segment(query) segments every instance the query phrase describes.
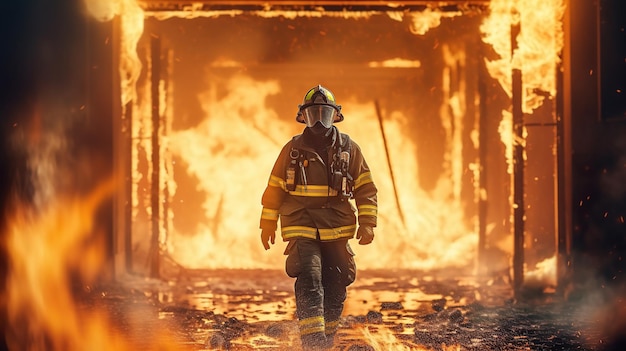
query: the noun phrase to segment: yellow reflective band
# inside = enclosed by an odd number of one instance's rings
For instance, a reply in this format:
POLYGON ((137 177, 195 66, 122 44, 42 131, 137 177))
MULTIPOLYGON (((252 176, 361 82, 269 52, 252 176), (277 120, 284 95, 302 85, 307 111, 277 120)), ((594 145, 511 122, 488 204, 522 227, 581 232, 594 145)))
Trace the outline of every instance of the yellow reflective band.
POLYGON ((342 238, 352 237, 356 230, 356 225, 351 225, 342 227, 323 229, 319 229, 320 236, 320 240, 324 241, 333 240, 337 239, 342 238))
POLYGON ((313 88, 309 90, 305 96, 305 100, 310 100, 315 92, 316 91, 315 88, 313 88))
POLYGON ((279 216, 279 214, 278 210, 271 209, 267 208, 263 208, 262 210, 261 219, 271 220, 275 221, 278 220, 279 216))
POLYGON ((325 328, 324 327, 324 318, 321 316, 315 316, 317 317, 312 317, 300 320, 299 323, 300 334, 302 335, 315 333, 318 332, 324 332, 325 328))
POLYGON ((339 324, 339 320, 335 320, 337 321, 326 321, 325 324, 325 334, 328 335, 334 334, 338 330, 339 324))
POLYGON ((301 327, 300 330, 300 334, 302 335, 306 335, 320 332, 324 332, 324 327, 322 326, 312 326, 308 327, 301 327))
POLYGON ((335 101, 335 99, 332 93, 329 91, 323 88, 321 88, 320 91, 326 96, 328 100, 334 103, 335 101))
POLYGON ((297 185, 295 190, 288 192, 292 195, 298 196, 313 197, 324 197, 328 196, 329 192, 329 187, 324 185, 297 185))
POLYGON ((309 227, 301 226, 289 226, 281 228, 281 234, 284 239, 289 239, 297 237, 303 237, 312 239, 316 239, 317 229, 309 227))
POLYGON ((277 187, 282 189, 286 191, 285 183, 284 179, 278 177, 273 175, 271 175, 268 182, 268 185, 273 187, 277 187))
POLYGON ((362 215, 377 216, 377 206, 375 205, 360 205, 362 206, 358 206, 358 215, 360 216, 362 215))
MULTIPOLYGON (((319 87, 319 91, 330 101, 334 103, 335 101, 334 95, 328 90, 321 87, 319 87)), ((316 88, 313 88, 309 90, 305 96, 305 101, 311 99, 316 92, 316 88)))
POLYGON ((355 189, 356 189, 365 184, 373 182, 373 180, 370 172, 365 172, 359 176, 355 181, 355 189))
POLYGON ((324 323, 324 317, 322 316, 315 316, 313 317, 305 318, 299 321, 299 325, 301 326, 305 326, 318 323, 318 324, 323 325, 324 323))

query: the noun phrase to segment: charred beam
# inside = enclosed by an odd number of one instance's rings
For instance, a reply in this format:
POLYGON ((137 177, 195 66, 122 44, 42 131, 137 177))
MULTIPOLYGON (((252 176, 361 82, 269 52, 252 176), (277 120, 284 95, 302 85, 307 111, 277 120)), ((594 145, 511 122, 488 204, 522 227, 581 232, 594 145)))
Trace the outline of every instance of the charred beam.
MULTIPOLYGON (((524 122, 522 106, 522 73, 520 68, 512 68, 512 110, 513 128, 512 132, 513 138, 512 142, 513 146, 513 209, 514 241, 513 266, 513 281, 515 294, 518 295, 521 289, 524 278, 524 198, 524 122)), ((517 38, 522 27, 518 23, 511 26, 511 40, 512 58, 517 47, 517 38)))
MULTIPOLYGON (((478 152, 479 174, 478 195, 477 197, 478 205, 478 264, 479 272, 484 272, 487 264, 485 257, 485 253, 487 240, 487 209, 488 207, 486 195, 487 184, 487 158, 488 152, 487 147, 489 131, 488 125, 487 94, 487 83, 488 73, 485 66, 481 65, 478 70, 478 81, 479 109, 479 139, 478 152)), ((481 58, 485 57, 481 49, 481 58)))
POLYGON ((179 0, 164 1, 160 0, 142 0, 139 5, 147 12, 174 11, 228 11, 232 10, 249 11, 322 11, 332 12, 355 11, 372 11, 376 12, 397 11, 423 11, 428 8, 443 11, 479 11, 488 8, 489 0, 449 0, 444 2, 438 1, 426 1, 422 0, 404 1, 340 1, 336 0, 316 1, 279 0, 269 1, 254 0, 226 1, 203 0, 199 1, 179 0))
MULTIPOLYGON (((571 185, 571 180, 572 174, 566 170, 571 169, 571 157, 566 156, 572 154, 571 145, 571 136, 568 123, 565 118, 567 114, 565 104, 565 92, 566 77, 564 72, 569 70, 566 63, 561 62, 556 72, 557 76, 556 114, 557 128, 557 192, 558 196, 557 231, 557 286, 560 295, 564 296, 568 285, 572 267, 571 262, 571 236, 572 230, 571 226, 572 202, 572 194, 567 190, 571 185)), ((567 28, 569 13, 567 8, 563 27, 567 28)), ((566 44, 562 55, 565 56, 569 53, 569 49, 566 44)), ((568 35, 567 29, 564 35, 568 35)))
POLYGON ((121 157, 124 161, 123 171, 124 183, 123 187, 125 196, 127 197, 124 202, 123 219, 124 217, 124 250, 125 268, 127 272, 132 272, 133 268, 132 263, 132 205, 132 184, 133 180, 132 171, 133 166, 132 157, 130 157, 133 146, 132 130, 133 110, 133 102, 131 101, 126 104, 124 118, 122 123, 124 123, 124 127, 123 131, 119 131, 122 135, 122 148, 126 153, 121 157))
POLYGON ((387 162, 394 191, 394 195, 397 209, 404 229, 407 228, 405 219, 400 202, 398 194, 396 182, 390 157, 389 149, 388 144, 385 133, 383 119, 378 100, 375 100, 375 105, 376 113, 378 118, 380 130, 385 148, 387 162))
POLYGON ((160 152, 159 142, 160 118, 159 84, 160 80, 161 59, 160 52, 160 38, 156 37, 152 37, 151 44, 151 60, 152 64, 151 75, 152 135, 152 183, 151 181, 152 234, 150 252, 150 275, 153 277, 158 277, 159 267, 159 238, 160 206, 160 152))

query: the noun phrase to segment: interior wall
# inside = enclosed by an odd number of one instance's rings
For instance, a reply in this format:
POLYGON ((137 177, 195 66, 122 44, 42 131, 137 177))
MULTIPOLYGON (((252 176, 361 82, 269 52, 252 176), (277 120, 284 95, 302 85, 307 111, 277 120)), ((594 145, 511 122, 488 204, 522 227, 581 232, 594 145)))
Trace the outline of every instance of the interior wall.
MULTIPOLYGON (((602 117, 599 96, 599 70, 605 69, 598 60, 598 21, 618 21, 617 12, 604 13, 607 17, 598 18, 598 2, 570 1, 570 22, 567 29, 570 33, 568 42, 571 82, 565 87, 571 94, 569 105, 571 117, 572 200, 572 250, 575 278, 576 283, 585 286, 623 285, 626 281, 626 260, 624 256, 626 248, 626 171, 626 122, 623 118, 607 119, 602 117)), ((618 55, 619 49, 624 47, 622 30, 621 40, 602 40, 602 51, 618 55)), ((619 65, 608 74, 624 77, 624 66, 619 65)), ((622 101, 610 109, 622 110, 626 109, 623 99, 622 101)), ((617 6, 624 3, 617 0, 599 2, 617 6)))

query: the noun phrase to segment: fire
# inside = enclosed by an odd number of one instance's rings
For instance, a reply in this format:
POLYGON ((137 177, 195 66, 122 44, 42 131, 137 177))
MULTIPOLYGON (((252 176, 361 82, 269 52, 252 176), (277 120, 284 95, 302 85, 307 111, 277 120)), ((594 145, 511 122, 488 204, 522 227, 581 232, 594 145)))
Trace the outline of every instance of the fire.
MULTIPOLYGON (((274 248, 270 254, 264 253, 258 239, 259 201, 273 162, 282 144, 300 130, 298 125, 277 118, 279 112, 266 107, 265 98, 281 93, 283 88, 277 80, 258 80, 242 74, 231 77, 226 83, 223 94, 217 94, 217 86, 209 86, 202 94, 204 119, 197 127, 163 133, 164 161, 175 155, 186 164, 185 172, 197 178, 205 219, 198 222, 195 236, 186 236, 172 229, 163 240, 170 255, 183 265, 194 268, 248 267, 275 268, 282 259, 282 249, 274 248)), ((64 198, 61 194, 35 208, 17 203, 8 219, 5 247, 9 267, 3 301, 7 309, 6 339, 11 349, 55 350, 98 349, 134 350, 138 348, 109 322, 107 312, 99 309, 84 310, 75 300, 72 285, 75 278, 85 288, 102 276, 105 257, 92 220, 99 205, 117 189, 108 181, 85 197, 64 198)), ((444 170, 434 190, 424 190, 416 180, 422 171, 414 157, 421 152, 405 132, 408 116, 390 107, 383 109, 385 130, 390 136, 391 160, 387 160, 382 137, 371 132, 380 130, 375 107, 352 96, 341 96, 343 109, 359 119, 347 119, 338 127, 359 142, 369 162, 380 191, 380 222, 374 249, 356 246, 360 268, 408 268, 463 267, 472 262, 476 244, 476 234, 464 211, 459 189, 462 173, 460 131, 465 96, 444 85, 445 97, 439 117, 446 132, 444 170), (388 164, 393 168, 398 186, 403 189, 396 204, 388 164), (406 222, 401 221, 400 211, 411 215, 406 222)), ((485 42, 491 43, 502 59, 486 63, 490 72, 510 95, 510 72, 514 67, 523 70, 524 113, 530 113, 555 93, 555 68, 562 43, 562 34, 558 26, 563 9, 562 2, 492 0, 490 14, 483 27, 485 42), (510 24, 523 23, 516 50, 511 55, 510 24)), ((123 110, 133 101, 133 137, 140 141, 151 128, 146 105, 139 97, 147 96, 146 87, 137 85, 143 68, 137 50, 146 14, 135 0, 100 1, 86 0, 87 9, 97 18, 107 21, 119 16, 121 27, 120 75, 123 110)), ((382 330, 375 334, 363 328, 363 336, 378 350, 388 349, 390 344, 405 348, 393 335, 382 330)), ((449 79, 453 68, 463 66, 465 56, 445 49, 443 80, 449 79)), ((442 14, 432 11, 433 18, 415 18, 412 29, 418 35, 438 25, 442 14)), ((133 149, 134 166, 153 151, 148 143, 138 141, 133 149)), ((554 260, 550 258, 537 264, 536 275, 553 277, 554 260)), ((141 229, 138 207, 154 210, 133 195, 134 230, 141 229)), ((383 67, 420 67, 419 61, 393 61, 374 63, 383 67)), ((148 182, 137 171, 133 175, 133 194, 139 193, 148 182)), ((371 15, 367 13, 337 14, 343 18, 362 18, 371 15)), ((302 16, 312 13, 264 13, 262 15, 302 16)), ((159 349, 170 349, 168 341, 156 340, 159 349)), ((503 112, 503 129, 510 130, 507 112, 503 112)), ((176 191, 172 178, 161 188, 176 191)), ((206 13, 194 14, 193 9, 184 16, 212 16, 206 13)), ((509 147, 513 142, 510 135, 504 142, 509 147)), ((399 17, 399 13, 389 12, 391 18, 399 17)))
MULTIPOLYGON (((371 327, 363 327, 358 329, 358 332, 362 334, 362 340, 375 351, 384 351, 388 350, 401 351, 429 351, 433 348, 412 344, 414 343, 404 343, 397 338, 392 331, 383 327, 377 328, 373 331, 370 330, 371 327)), ((441 345, 441 350, 446 351, 460 351, 461 347, 458 345, 446 345, 441 345)))
POLYGON ((391 331, 385 328, 377 329, 373 334, 367 326, 359 329, 362 334, 362 338, 373 350, 378 351, 392 350, 403 351, 426 351, 430 349, 419 347, 406 345, 399 341, 391 331))
POLYGON ((252 200, 251 189, 263 189, 268 177, 260 175, 270 172, 279 145, 275 140, 283 140, 292 130, 279 119, 275 112, 264 108, 264 101, 267 96, 277 94, 280 88, 276 82, 256 82, 246 76, 232 78, 227 84, 228 95, 221 99, 216 98, 216 87, 212 87, 200 97, 207 117, 197 128, 174 132, 169 136, 172 153, 188 164, 187 171, 199 179, 198 190, 206 196, 203 206, 208 221, 197 224, 197 235, 189 237, 173 232, 167 239, 173 258, 187 266, 194 267, 259 267, 260 253, 257 249, 259 201, 252 200), (229 248, 237 248, 239 255, 229 255, 229 248), (246 258, 245 252, 257 252, 255 256, 246 258), (272 124, 271 129, 261 127, 272 124), (225 119, 218 116, 230 116, 225 119))
MULTIPOLYGON (((284 142, 300 131, 299 126, 278 119, 285 111, 274 111, 265 105, 265 99, 281 93, 280 81, 257 80, 241 73, 232 77, 222 86, 208 86, 201 96, 204 119, 197 127, 183 130, 158 131, 162 141, 160 148, 162 172, 165 176, 160 187, 165 202, 175 198, 177 187, 172 170, 172 160, 183 160, 187 175, 198 180, 197 191, 205 217, 196 224, 196 234, 189 235, 163 223, 159 240, 166 253, 187 268, 275 268, 275 262, 282 260, 280 247, 269 253, 263 252, 258 239, 259 198, 275 156, 284 142), (233 145, 236 137, 242 145, 233 145)), ((379 130, 374 105, 360 101, 357 96, 341 96, 344 109, 361 118, 357 121, 348 119, 337 127, 352 136, 363 148, 380 190, 380 217, 376 249, 356 248, 362 268, 396 267, 426 269, 446 267, 466 267, 473 262, 477 240, 475 225, 465 212, 460 194, 465 168, 478 175, 475 165, 463 159, 462 130, 476 136, 476 125, 462 126, 465 110, 464 81, 454 82, 455 90, 450 90, 449 78, 458 76, 454 70, 465 65, 464 53, 444 45, 443 100, 439 117, 445 132, 445 152, 443 170, 435 189, 426 191, 415 181, 423 170, 416 163, 415 156, 428 150, 419 150, 403 129, 410 117, 389 107, 384 111, 386 131, 391 137, 392 160, 387 160, 382 139, 371 131, 379 130), (393 167, 396 182, 402 190, 395 202, 388 163, 393 167), (404 224, 400 212, 410 214, 404 224)), ((499 81, 505 91, 511 95, 510 70, 517 68, 523 71, 524 112, 529 113, 555 94, 555 71, 563 41, 560 23, 564 7, 561 0, 554 0, 540 6, 534 1, 513 1, 498 0, 490 2, 490 10, 481 27, 484 42, 493 46, 499 58, 486 62, 490 74, 499 81), (522 24, 515 51, 511 52, 510 28, 517 23, 522 24)), ((137 44, 142 34, 144 19, 152 17, 163 21, 175 17, 185 18, 235 16, 242 13, 238 10, 203 11, 199 5, 179 12, 144 12, 137 1, 129 0, 112 1, 108 4, 87 0, 88 7, 97 17, 106 20, 119 16, 122 27, 121 71, 123 102, 132 102, 133 130, 133 241, 145 241, 150 230, 152 209, 146 194, 151 182, 146 176, 153 166, 147 161, 153 149, 147 138, 151 132, 148 82, 137 83, 142 68, 137 53, 137 44)), ((463 15, 457 12, 444 12, 429 8, 425 11, 402 13, 391 9, 385 13, 392 20, 409 23, 412 34, 421 35, 440 25, 443 18, 463 15)), ((252 14, 264 18, 281 17, 286 18, 331 16, 354 20, 365 19, 378 14, 371 12, 273 11, 269 8, 252 14)), ((513 140, 507 111, 503 111, 502 138, 507 150, 505 156, 510 162, 511 146, 525 140, 513 140)), ((397 58, 368 63, 371 67, 421 67, 421 61, 397 58)), ((246 68, 228 57, 208 64, 213 66, 246 68)), ((177 216, 170 207, 162 217, 169 222, 177 216)), ((170 111, 163 113, 166 125, 172 125, 170 111)), ((480 197, 489 197, 481 188, 480 197)))
POLYGON ((381 62, 371 62, 367 65, 372 68, 383 67, 402 67, 406 68, 411 67, 420 67, 422 63, 418 60, 408 60, 400 58, 395 58, 393 59, 385 60, 381 62))
MULTIPOLYGON (((131 341, 129 335, 116 328, 110 319, 109 312, 101 306, 82 306, 76 296, 90 291, 92 285, 106 277, 103 237, 94 226, 95 211, 114 191, 113 182, 109 181, 102 184, 86 196, 68 196, 58 195, 57 199, 40 208, 22 204, 15 204, 7 219, 8 225, 4 236, 9 270, 6 279, 6 289, 1 301, 6 304, 7 322, 5 337, 10 350, 136 350, 138 345, 131 341)), ((149 349, 177 350, 167 334, 163 333, 153 342, 160 344, 149 349)))
POLYGON ((122 346, 124 342, 114 335, 110 335, 98 312, 89 315, 78 313, 72 295, 70 273, 76 270, 82 280, 91 281, 97 277, 103 259, 101 249, 96 245, 90 245, 93 221, 93 213, 100 202, 111 191, 110 186, 103 186, 85 200, 69 199, 61 200, 40 211, 21 205, 17 206, 9 221, 6 239, 6 246, 10 270, 7 276, 6 302, 9 326, 6 336, 10 349, 54 350, 71 349, 83 349, 103 345, 103 341, 112 337, 113 346, 122 346))
MULTIPOLYGON (((228 93, 221 99, 216 99, 215 87, 201 96, 207 118, 196 128, 171 133, 170 138, 172 152, 189 164, 187 170, 199 179, 199 188, 207 195, 203 207, 209 222, 199 224, 197 236, 187 237, 173 233, 168 237, 172 256, 186 266, 220 268, 224 267, 273 268, 283 251, 274 249, 274 255, 265 255, 258 241, 258 218, 259 200, 250 199, 250 189, 257 189, 257 198, 264 188, 270 171, 283 142, 299 131, 299 126, 279 119, 276 111, 265 109, 264 102, 268 95, 280 94, 280 86, 274 81, 259 82, 245 76, 235 76, 227 84, 228 93), (231 255, 230 247, 236 247, 239 255, 231 255), (273 126, 263 130, 259 126, 273 126), (228 120, 219 116, 229 115, 228 120)), ((400 194, 400 202, 405 212, 412 215, 406 226, 399 219, 399 210, 388 194, 393 194, 382 136, 371 137, 372 131, 380 129, 373 104, 365 104, 347 96, 342 102, 344 109, 360 119, 347 119, 338 126, 342 131, 348 131, 355 141, 368 140, 360 144, 376 177, 381 194, 380 210, 382 214, 377 232, 380 238, 376 252, 355 247, 363 267, 379 268, 393 266, 399 267, 426 268, 467 263, 468 255, 459 256, 459 252, 471 252, 475 242, 470 230, 463 226, 463 212, 458 198, 457 204, 446 203, 449 185, 444 179, 435 193, 430 194, 421 189, 415 181, 419 170, 414 158, 415 145, 402 131, 407 118, 395 110, 387 117, 385 131, 394 136, 390 143, 390 149, 394 150, 392 164, 396 171, 397 182, 403 190, 400 194), (414 258, 421 253, 428 253, 429 257, 420 262, 414 258), (392 238, 385 238, 385 233, 399 233, 392 238), (459 210, 450 212, 451 206, 459 210), (440 249, 445 242, 447 249, 440 249)))
POLYGON ((534 269, 529 269, 525 274, 525 284, 531 286, 546 287, 553 288, 557 286, 556 278, 557 274, 556 270, 557 268, 556 256, 554 256, 545 259, 537 264, 534 269))
MULTIPOLYGON (((2 306, 3 338, 9 350, 136 350, 138 345, 128 339, 133 327, 122 330, 119 324, 111 322, 111 310, 99 304, 100 300, 107 293, 97 294, 96 289, 112 279, 106 255, 110 233, 100 226, 98 212, 110 206, 110 200, 117 188, 113 179, 103 179, 90 191, 82 191, 70 181, 93 174, 88 161, 79 167, 67 168, 62 160, 67 154, 68 141, 61 128, 46 130, 44 134, 40 129, 42 115, 36 114, 27 137, 21 140, 29 171, 23 181, 32 184, 32 198, 23 201, 17 194, 11 198, 3 215, 0 247, 4 255, 3 268, 4 288, 0 296, 2 306)), ((172 344, 163 333, 161 349, 169 349, 172 344)))
MULTIPOLYGON (((491 45, 500 58, 486 61, 487 67, 492 77, 496 78, 509 97, 512 95, 512 87, 511 74, 513 69, 520 69, 522 73, 523 86, 522 93, 522 108, 524 113, 532 114, 534 109, 542 105, 546 95, 552 98, 556 93, 556 71, 557 65, 560 61, 560 53, 563 46, 563 29, 561 25, 565 7, 562 0, 545 1, 525 0, 495 0, 490 2, 490 13, 484 21, 481 27, 484 42, 491 45), (522 30, 515 40, 517 48, 512 50, 511 26, 521 25, 522 30)), ((514 140, 510 111, 503 111, 503 117, 500 131, 502 140, 507 149, 506 153, 509 166, 508 171, 512 174, 512 145, 519 144, 524 145, 525 140, 514 140)))
POLYGON ((443 12, 431 9, 432 8, 427 8, 421 12, 414 12, 410 14, 411 26, 410 28, 411 32, 417 35, 423 35, 431 29, 439 26, 441 22, 441 18, 448 17, 454 17, 462 14, 459 12, 443 12))
POLYGON ((136 0, 111 0, 107 1, 95 0, 84 0, 86 9, 90 15, 99 20, 104 21, 109 21, 116 17, 120 17, 120 25, 122 34, 120 38, 120 60, 119 71, 121 79, 122 108, 130 101, 136 100, 137 96, 135 87, 140 74, 142 67, 137 51, 137 43, 143 33, 144 17, 144 12, 140 7, 136 0))
MULTIPOLYGON (((159 238, 162 245, 176 262, 191 268, 275 268, 275 262, 282 260, 280 247, 269 254, 263 252, 258 242, 258 219, 260 195, 277 154, 283 143, 301 130, 297 124, 282 122, 278 116, 284 111, 273 111, 265 107, 265 98, 282 92, 278 81, 257 81, 240 73, 226 83, 226 95, 217 94, 218 86, 211 86, 200 96, 205 116, 204 122, 192 129, 172 131, 166 135, 160 130, 162 143, 160 153, 164 158, 181 159, 187 166, 186 173, 198 180, 198 195, 206 197, 202 204, 206 219, 198 222, 195 236, 190 236, 171 228, 159 238), (236 248, 238 255, 232 255, 232 248, 236 248)), ((376 251, 356 248, 363 268, 401 267, 427 269, 446 266, 466 266, 471 264, 476 241, 472 226, 465 218, 459 194, 462 160, 457 158, 459 134, 449 136, 450 153, 444 162, 452 174, 442 174, 438 187, 428 194, 416 182, 419 172, 415 159, 416 150, 413 141, 402 130, 408 117, 398 111, 386 110, 385 129, 393 136, 390 148, 396 150, 391 161, 398 186, 403 189, 397 203, 385 194, 394 194, 381 135, 371 138, 372 132, 380 129, 374 105, 358 101, 357 97, 344 96, 341 104, 360 120, 347 120, 338 127, 352 136, 363 148, 378 181, 381 197, 378 247, 376 251), (450 175, 457 195, 449 200, 450 175), (411 218, 404 223, 400 218, 400 212, 409 213, 411 218), (398 233, 389 239, 385 233, 398 233)), ((147 192, 152 164, 144 161, 152 152, 149 136, 151 132, 149 99, 143 98, 133 103, 133 165, 133 233, 134 241, 149 241, 151 208, 147 192), (137 171, 143 161, 144 171, 137 171)), ((423 13, 411 13, 412 31, 417 34, 437 25, 442 17, 460 15, 456 13, 443 14, 437 11, 427 11, 423 13)), ((173 17, 211 17, 219 14, 194 10, 183 13, 144 13, 162 20, 173 17)), ((421 62, 398 59, 370 63, 370 67, 419 67, 421 62)), ((331 16, 337 13, 264 11, 259 16, 331 16)), ((159 187, 170 191, 166 197, 175 197, 176 185, 172 174, 164 171, 168 178, 159 187)), ((463 111, 458 108, 464 101, 453 95, 446 103, 455 112, 456 124, 463 111)), ((350 12, 339 14, 343 18, 366 18, 373 13, 350 12)), ((138 92, 129 96, 149 96, 146 82, 135 87, 138 92)), ((389 17, 398 20, 398 13, 388 12, 389 17)), ((164 215, 168 219, 174 218, 176 213, 170 212, 164 215)), ((229 67, 241 66, 230 59, 229 67)), ((162 170, 170 166, 161 161, 162 170)), ((138 19, 143 17, 131 13, 132 18, 138 19)), ((442 124, 448 118, 443 111, 442 124)), ((135 42, 135 31, 131 31, 131 36, 135 42)), ((449 65, 457 65, 453 58, 449 65)), ((224 65, 221 61, 210 65, 224 65)))
POLYGON ((545 1, 539 0, 491 0, 490 5, 490 13, 481 26, 484 42, 491 45, 498 55, 498 59, 487 61, 486 64, 491 76, 499 80, 500 84, 507 94, 511 97, 511 73, 513 68, 522 70, 523 88, 523 111, 530 114, 543 103, 546 94, 553 98, 556 93, 556 68, 560 60, 560 53, 563 46, 563 36, 562 19, 565 8, 564 2, 560 0, 545 1), (511 39, 511 29, 512 25, 521 25, 521 32, 515 40, 517 48, 512 50, 511 39))
MULTIPOLYGON (((561 60, 560 56, 564 43, 562 21, 565 5, 563 0, 540 1, 536 0, 492 0, 489 5, 490 13, 481 25, 483 41, 491 45, 499 57, 493 60, 486 60, 486 66, 491 76, 497 79, 508 96, 512 98, 512 73, 514 69, 521 72, 522 81, 521 98, 522 112, 529 116, 547 100, 549 101, 556 96, 557 67, 561 60), (519 34, 512 38, 512 27, 519 27, 519 34)), ((502 141, 506 148, 505 153, 509 174, 513 175, 513 146, 518 145, 524 148, 523 161, 528 158, 525 150, 528 131, 524 125, 521 135, 514 135, 513 130, 513 117, 510 110, 504 110, 499 130, 502 141)), ((525 267, 529 284, 541 283, 551 286, 556 286, 556 255, 538 262, 534 268, 525 267)), ((514 207, 513 200, 511 193, 510 201, 514 207)))

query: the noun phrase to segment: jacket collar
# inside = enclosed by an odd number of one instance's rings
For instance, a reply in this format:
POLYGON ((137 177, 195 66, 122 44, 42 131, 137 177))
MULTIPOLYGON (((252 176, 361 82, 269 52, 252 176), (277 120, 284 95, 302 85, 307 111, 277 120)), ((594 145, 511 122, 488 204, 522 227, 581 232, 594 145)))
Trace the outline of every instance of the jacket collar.
POLYGON ((325 147, 329 147, 334 149, 345 143, 344 139, 339 131, 336 126, 331 126, 330 133, 326 136, 317 136, 312 134, 308 128, 304 129, 303 133, 294 138, 293 145, 291 145, 295 148, 309 149, 313 150, 317 148, 314 144, 315 138, 321 138, 326 139, 322 141, 325 147))

